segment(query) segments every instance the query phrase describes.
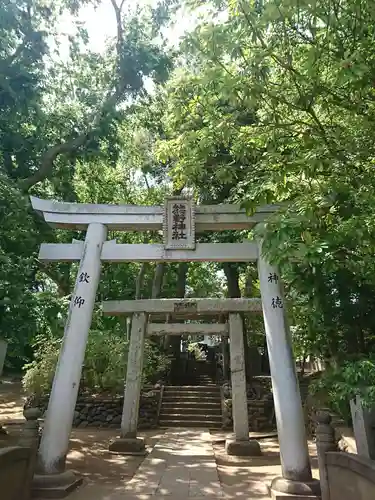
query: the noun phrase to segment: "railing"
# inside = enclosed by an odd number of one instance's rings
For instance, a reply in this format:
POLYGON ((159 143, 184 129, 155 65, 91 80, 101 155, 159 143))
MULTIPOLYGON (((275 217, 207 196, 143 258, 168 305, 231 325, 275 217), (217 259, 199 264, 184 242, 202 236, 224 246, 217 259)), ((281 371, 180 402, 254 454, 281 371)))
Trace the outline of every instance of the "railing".
POLYGON ((26 422, 20 438, 18 446, 7 447, 0 449, 0 491, 2 500, 29 500, 31 496, 32 483, 36 462, 37 452, 39 444, 39 425, 37 420, 40 415, 39 410, 35 409, 24 410, 26 422))
POLYGON ((375 461, 350 453, 338 451, 335 435, 335 431, 331 422, 331 417, 328 412, 322 411, 317 413, 317 425, 316 434, 318 458, 322 496, 322 500, 374 500, 375 496, 375 461))

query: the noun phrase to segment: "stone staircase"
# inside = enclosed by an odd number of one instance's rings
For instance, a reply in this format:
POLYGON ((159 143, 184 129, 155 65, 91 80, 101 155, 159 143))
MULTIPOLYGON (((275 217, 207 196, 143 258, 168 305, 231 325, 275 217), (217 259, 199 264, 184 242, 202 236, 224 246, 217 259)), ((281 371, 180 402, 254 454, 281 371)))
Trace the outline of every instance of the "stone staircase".
POLYGON ((218 429, 222 427, 222 415, 220 386, 216 385, 215 381, 216 377, 216 368, 215 363, 208 361, 190 359, 186 365, 179 363, 172 379, 172 384, 164 387, 163 395, 159 417, 159 426, 164 428, 169 427, 196 427, 218 429))
POLYGON ((163 428, 170 427, 196 427, 218 429, 222 428, 222 416, 220 387, 212 384, 211 385, 177 386, 165 386, 164 389, 159 419, 159 426, 163 428))
POLYGON ((209 361, 197 360, 190 360, 189 360, 185 369, 181 371, 182 365, 180 363, 171 380, 171 385, 178 386, 200 386, 215 385, 216 375, 216 368, 215 363, 209 361))

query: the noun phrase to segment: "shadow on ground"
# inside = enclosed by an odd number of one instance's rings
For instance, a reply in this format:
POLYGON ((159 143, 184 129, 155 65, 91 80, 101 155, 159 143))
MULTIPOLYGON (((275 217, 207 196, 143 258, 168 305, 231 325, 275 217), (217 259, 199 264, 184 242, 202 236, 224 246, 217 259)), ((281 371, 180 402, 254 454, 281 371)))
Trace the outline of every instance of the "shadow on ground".
MULTIPOLYGON (((72 432, 69 453, 67 459, 67 467, 84 477, 84 485, 69 496, 69 500, 142 500, 167 498, 171 499, 192 497, 196 500, 204 499, 208 500, 216 498, 265 500, 269 498, 268 486, 274 477, 281 474, 278 442, 276 437, 263 437, 260 442, 263 453, 261 457, 245 458, 226 456, 224 448, 225 433, 209 433, 202 430, 170 430, 175 437, 166 444, 163 439, 164 431, 157 430, 140 433, 145 439, 148 450, 156 452, 146 458, 112 454, 108 450, 109 442, 119 434, 115 430, 93 429, 77 429, 72 432)), ((8 435, 0 439, 6 447, 16 442, 22 428, 22 412, 24 400, 20 382, 9 381, 0 385, 0 423, 3 423, 8 435)), ((314 477, 318 477, 315 443, 310 442, 309 447, 314 477)))
MULTIPOLYGON (((119 455, 109 452, 108 447, 111 440, 120 436, 116 430, 99 430, 77 429, 72 432, 70 443, 70 449, 67 459, 67 468, 71 469, 84 477, 87 483, 93 482, 97 484, 112 484, 115 482, 122 483, 127 480, 131 479, 144 459, 144 457, 128 456, 119 455)), ((145 438, 146 446, 149 452, 164 433, 158 430, 145 432, 138 435, 145 438)))

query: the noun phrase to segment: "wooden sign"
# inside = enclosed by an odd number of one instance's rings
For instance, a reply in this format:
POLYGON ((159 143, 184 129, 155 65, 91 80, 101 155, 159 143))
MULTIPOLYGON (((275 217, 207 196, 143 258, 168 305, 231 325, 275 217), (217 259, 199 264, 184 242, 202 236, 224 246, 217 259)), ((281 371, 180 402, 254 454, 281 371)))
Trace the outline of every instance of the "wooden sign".
POLYGON ((174 312, 177 313, 193 313, 197 312, 197 302, 195 301, 180 301, 174 303, 174 312))
POLYGON ((187 249, 194 250, 196 245, 195 242, 195 209, 194 202, 191 198, 175 197, 167 197, 165 203, 163 222, 164 244, 166 250, 181 249, 187 249))

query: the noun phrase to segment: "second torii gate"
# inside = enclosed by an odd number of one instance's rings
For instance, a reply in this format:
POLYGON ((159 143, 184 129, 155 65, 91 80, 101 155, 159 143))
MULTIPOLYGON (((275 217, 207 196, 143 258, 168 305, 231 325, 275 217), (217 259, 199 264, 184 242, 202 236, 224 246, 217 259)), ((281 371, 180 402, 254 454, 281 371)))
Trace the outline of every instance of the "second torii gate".
POLYGON ((228 324, 205 324, 206 331, 229 331, 234 433, 234 439, 227 440, 226 449, 228 454, 243 456, 251 456, 260 455, 261 451, 258 441, 249 438, 249 429, 246 382, 244 348, 243 337, 243 323, 239 313, 262 312, 262 304, 260 299, 190 299, 148 299, 129 301, 111 301, 103 302, 103 313, 109 315, 118 315, 133 316, 132 327, 129 349, 121 429, 121 438, 111 443, 110 449, 119 452, 132 453, 142 453, 145 448, 144 440, 137 438, 137 429, 142 376, 144 342, 144 338, 147 331, 162 333, 169 330, 176 331, 180 333, 190 329, 196 333, 203 330, 203 325, 197 324, 184 325, 178 324, 158 323, 148 324, 148 317, 170 315, 173 322, 173 317, 198 319, 203 316, 228 316, 228 324))

